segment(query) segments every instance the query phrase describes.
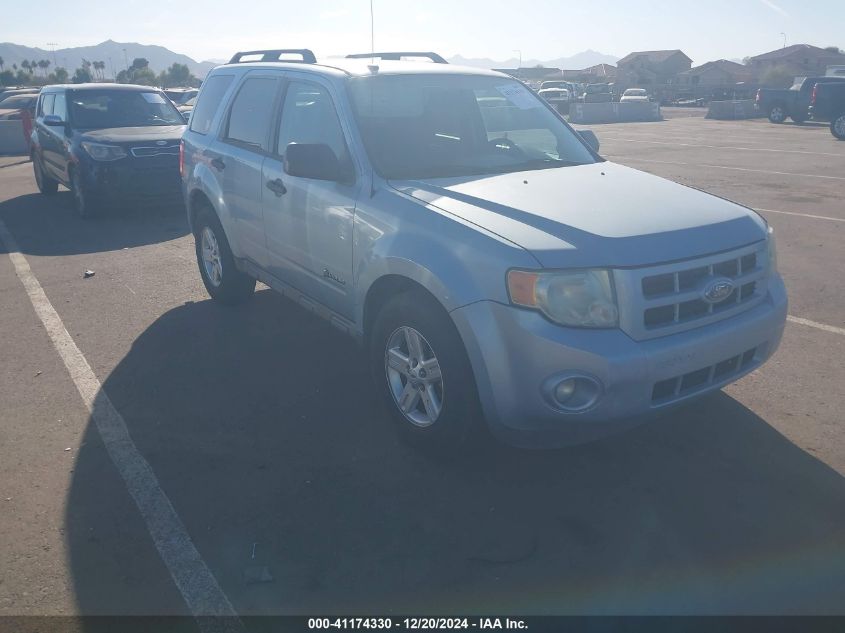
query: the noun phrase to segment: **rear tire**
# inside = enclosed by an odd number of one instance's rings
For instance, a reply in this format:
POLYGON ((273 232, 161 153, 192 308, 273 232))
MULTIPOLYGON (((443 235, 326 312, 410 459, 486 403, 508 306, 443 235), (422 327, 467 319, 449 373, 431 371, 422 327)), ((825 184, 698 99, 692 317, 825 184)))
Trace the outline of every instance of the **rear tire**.
POLYGON ((48 176, 44 170, 42 161, 37 154, 33 154, 32 159, 35 181, 40 193, 50 196, 56 194, 58 189, 58 181, 48 176))
POLYGON ((831 121, 830 126, 830 130, 833 136, 840 140, 845 140, 845 113, 841 113, 831 121))
POLYGON ((253 296, 256 283, 255 279, 238 270, 235 265, 234 257, 221 224, 215 213, 205 206, 199 210, 194 225, 195 250, 198 264, 203 282, 209 294, 214 300, 227 305, 243 304, 253 296))
POLYGON ((787 116, 785 107, 780 104, 776 104, 771 106, 768 113, 768 117, 769 121, 776 124, 780 124, 784 122, 787 116))
POLYGON ((376 317, 369 338, 368 351, 372 374, 389 414, 402 437, 420 448, 443 454, 454 453, 479 435, 481 415, 473 373, 463 343, 451 318, 438 302, 421 290, 412 290, 395 296, 384 305, 376 317))

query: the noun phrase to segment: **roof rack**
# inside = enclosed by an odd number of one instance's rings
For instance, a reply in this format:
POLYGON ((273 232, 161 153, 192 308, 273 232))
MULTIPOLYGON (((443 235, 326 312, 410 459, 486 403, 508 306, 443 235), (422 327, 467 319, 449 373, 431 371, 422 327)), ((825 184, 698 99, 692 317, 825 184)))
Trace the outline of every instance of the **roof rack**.
POLYGON ((358 59, 377 58, 383 60, 390 60, 399 61, 405 57, 417 57, 426 58, 437 64, 449 64, 444 58, 438 54, 433 52, 384 52, 380 53, 362 53, 350 54, 346 56, 349 59, 358 59))
POLYGON ((275 50, 262 50, 238 52, 233 56, 229 62, 231 64, 241 63, 242 59, 249 56, 262 56, 257 60, 249 60, 247 61, 276 62, 316 64, 317 60, 313 52, 308 49, 277 49, 275 50), (281 55, 301 55, 301 60, 290 59, 281 59, 281 55))

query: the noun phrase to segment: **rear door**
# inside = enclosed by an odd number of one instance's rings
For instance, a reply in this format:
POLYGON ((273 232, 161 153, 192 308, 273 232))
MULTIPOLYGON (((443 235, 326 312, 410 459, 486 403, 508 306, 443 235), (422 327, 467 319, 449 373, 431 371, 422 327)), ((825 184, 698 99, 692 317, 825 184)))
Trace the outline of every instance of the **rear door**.
POLYGON ((237 253, 263 267, 267 266, 267 251, 264 231, 263 200, 266 191, 263 185, 262 172, 265 159, 270 153, 273 124, 278 106, 279 91, 282 84, 281 73, 269 71, 255 71, 247 74, 238 87, 222 126, 219 138, 204 153, 207 161, 216 173, 221 186, 229 224, 227 234, 237 253))
POLYGON ((352 319, 352 229, 356 202, 361 180, 356 178, 348 143, 349 133, 338 114, 337 99, 329 83, 307 75, 289 73, 272 153, 264 162, 264 213, 271 273, 343 316, 352 319), (285 150, 291 143, 327 145, 342 164, 349 167, 349 176, 342 183, 291 176, 284 169, 285 150))

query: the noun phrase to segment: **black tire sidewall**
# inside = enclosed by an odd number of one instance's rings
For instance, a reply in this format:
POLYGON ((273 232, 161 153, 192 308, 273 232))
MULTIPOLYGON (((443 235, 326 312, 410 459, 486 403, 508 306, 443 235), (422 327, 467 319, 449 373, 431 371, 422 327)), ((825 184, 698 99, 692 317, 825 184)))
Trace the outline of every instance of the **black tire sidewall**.
POLYGON ((195 251, 198 266, 202 280, 210 296, 219 302, 230 305, 242 303, 250 298, 254 292, 256 280, 237 270, 229 243, 221 224, 215 213, 204 206, 197 214, 194 224, 195 251), (222 281, 217 287, 213 285, 207 275, 202 257, 202 232, 207 227, 211 229, 217 241, 223 268, 222 281))
POLYGON ((72 202, 74 210, 79 217, 85 219, 93 217, 97 211, 97 207, 90 193, 85 186, 83 178, 78 170, 74 170, 71 175, 71 186, 72 202), (82 204, 80 204, 77 192, 78 187, 82 194, 82 204))
POLYGON ((58 182, 47 175, 44 169, 43 163, 40 157, 37 154, 32 157, 35 180, 40 193, 47 195, 52 195, 58 192, 58 182))
POLYGON ((836 138, 840 140, 845 140, 845 135, 838 134, 836 130, 836 122, 842 119, 845 119, 845 112, 836 116, 833 118, 830 124, 830 130, 832 135, 836 138))
POLYGON ((784 107, 780 105, 775 105, 770 108, 768 115, 768 118, 772 123, 779 124, 784 122, 786 118, 786 112, 784 107), (773 114, 775 109, 779 109, 781 113, 781 117, 774 117, 773 114))
POLYGON ((372 377, 392 420, 404 438, 424 448, 434 449, 438 452, 450 452, 461 447, 477 435, 480 419, 477 390, 469 361, 462 340, 449 315, 436 300, 422 291, 410 291, 394 297, 380 310, 368 338, 368 353, 372 377), (410 422, 400 410, 389 387, 385 367, 385 350, 390 336, 401 326, 409 326, 419 331, 428 342, 439 362, 443 378, 444 392, 442 410, 437 420, 429 427, 419 427, 410 422))

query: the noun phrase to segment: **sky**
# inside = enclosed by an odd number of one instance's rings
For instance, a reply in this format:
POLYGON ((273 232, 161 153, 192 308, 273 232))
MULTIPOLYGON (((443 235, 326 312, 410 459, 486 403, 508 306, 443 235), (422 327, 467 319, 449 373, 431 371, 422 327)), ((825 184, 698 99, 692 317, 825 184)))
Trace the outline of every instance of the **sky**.
MULTIPOLYGON (((845 0, 508 0, 375 0, 375 47, 382 50, 434 50, 446 56, 485 57, 500 60, 515 57, 520 49, 524 59, 550 60, 589 49, 621 57, 634 50, 681 49, 698 64, 717 59, 741 58, 782 47, 785 33, 788 44, 807 43, 845 48, 845 0)), ((96 44, 107 39, 160 45, 198 60, 227 59, 237 50, 268 48, 312 48, 318 57, 370 50, 369 0, 309 0, 301 3, 288 0, 111 0, 74 0, 71 12, 67 0, 39 0, 35 14, 31 3, 1 0, 0 40, 49 49, 48 42, 56 43, 58 48, 96 44)))

